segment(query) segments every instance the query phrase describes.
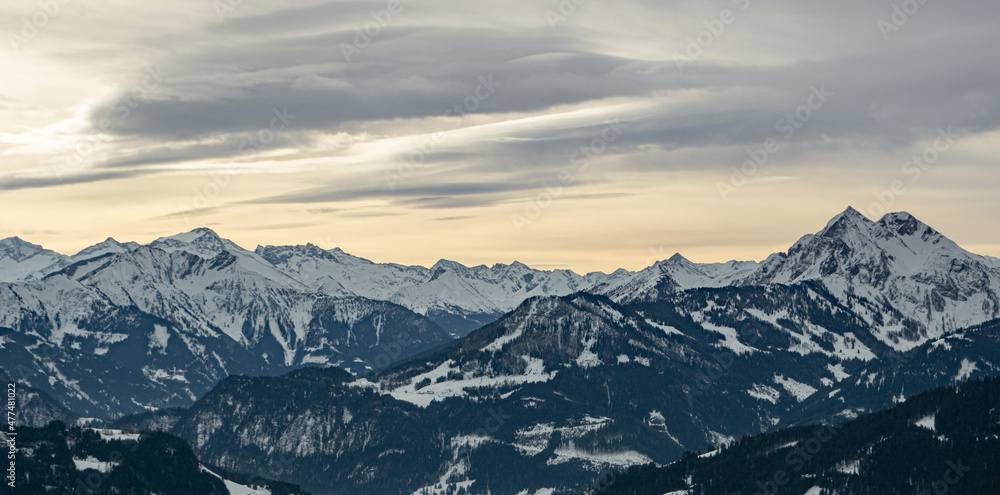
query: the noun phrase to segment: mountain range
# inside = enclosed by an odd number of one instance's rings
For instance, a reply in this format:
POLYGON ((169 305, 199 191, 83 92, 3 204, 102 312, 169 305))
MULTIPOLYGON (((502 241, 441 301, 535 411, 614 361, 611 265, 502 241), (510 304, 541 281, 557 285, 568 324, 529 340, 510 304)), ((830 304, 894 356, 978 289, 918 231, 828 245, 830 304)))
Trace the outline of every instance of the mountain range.
POLYGON ((245 250, 203 228, 141 245, 109 241, 67 257, 15 239, 0 240, 0 360, 6 372, 76 414, 168 431, 187 440, 203 463, 296 484, 315 493, 570 493, 605 470, 678 460, 686 451, 716 449, 746 435, 814 422, 837 423, 889 407, 926 390, 996 373, 1000 362, 1000 260, 970 253, 907 213, 893 213, 873 222, 850 208, 789 248, 760 262, 692 263, 679 254, 636 272, 590 273, 534 270, 520 264, 468 267, 444 260, 429 268, 376 263, 311 245, 245 250))

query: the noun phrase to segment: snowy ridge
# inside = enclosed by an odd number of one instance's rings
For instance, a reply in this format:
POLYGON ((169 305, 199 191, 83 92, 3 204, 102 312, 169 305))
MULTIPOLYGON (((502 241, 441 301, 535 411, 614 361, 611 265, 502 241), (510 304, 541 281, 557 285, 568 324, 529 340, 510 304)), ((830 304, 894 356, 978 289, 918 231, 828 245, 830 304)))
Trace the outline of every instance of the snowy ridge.
POLYGON ((496 319, 530 297, 548 295, 564 295, 587 289, 610 276, 602 273, 593 273, 583 276, 568 270, 543 271, 530 268, 520 262, 469 267, 453 261, 441 260, 429 268, 388 263, 376 263, 350 255, 337 248, 328 250, 309 244, 304 246, 259 246, 255 252, 315 290, 331 295, 355 295, 397 303, 419 314, 432 316, 453 315, 469 319, 474 323, 463 333, 496 319))
POLYGON ((740 285, 785 284, 819 281, 843 304, 874 326, 872 333, 881 341, 899 350, 906 350, 960 328, 985 322, 1000 316, 1000 271, 991 259, 970 253, 907 213, 888 213, 875 223, 851 208, 835 217, 817 234, 804 236, 785 253, 773 254, 753 273, 737 281, 740 285))
MULTIPOLYGON (((471 383, 516 385, 546 379, 562 365, 590 369, 613 365, 645 366, 666 354, 663 342, 679 339, 703 340, 714 348, 750 357, 777 351, 849 361, 876 361, 889 350, 906 351, 931 340, 949 348, 953 331, 1000 317, 1000 260, 970 253, 907 213, 891 213, 874 222, 851 208, 830 220, 818 233, 804 236, 786 252, 774 254, 762 262, 693 263, 679 254, 641 270, 579 275, 569 270, 535 270, 520 263, 468 266, 444 259, 428 267, 373 262, 336 250, 313 246, 260 246, 250 252, 204 228, 158 239, 146 245, 106 240, 68 257, 16 238, 0 240, 0 327, 14 332, 0 336, 0 354, 56 383, 33 383, 67 404, 98 404, 114 410, 185 405, 230 373, 276 373, 304 365, 336 365, 362 375, 492 324, 510 312, 516 312, 491 339, 470 341, 469 356, 498 355, 488 369, 474 369, 471 383), (107 385, 77 375, 88 375, 126 356, 146 390, 114 393, 120 400, 97 396, 107 385), (644 345, 612 350, 621 343, 601 340, 622 325, 642 331, 644 345), (603 295, 619 304, 649 307, 632 316, 581 295, 588 293, 603 295), (657 316, 659 306, 675 308, 677 315, 657 316), (543 371, 526 373, 538 361, 543 371), (526 300, 536 304, 517 311, 526 300), (553 352, 565 358, 553 363, 553 352), (554 335, 566 340, 551 344, 554 335)), ((988 365, 972 361, 952 373, 957 381, 988 365)), ((467 390, 438 384, 417 396, 423 401, 432 389, 467 390)), ((81 412, 102 417, 109 412, 84 408, 81 412)), ((386 392, 407 384, 395 382, 386 392)))
MULTIPOLYGON (((391 303, 352 296, 333 298, 314 290, 281 271, 266 260, 203 228, 155 241, 148 245, 122 244, 110 239, 48 266, 55 271, 34 274, 19 282, 0 282, 0 328, 16 330, 3 341, 15 339, 19 345, 0 347, 4 360, 34 372, 38 381, 29 381, 85 414, 106 417, 141 410, 188 405, 229 373, 273 373, 307 364, 336 364, 364 372, 450 341, 451 337, 433 323, 391 303), (126 380, 116 380, 112 386, 82 377, 123 362, 133 369, 126 380)), ((3 242, 6 263, 18 262, 18 273, 25 273, 25 267, 46 264, 53 257, 36 246, 10 239, 3 242)))
POLYGON ((736 280, 746 276, 758 267, 758 263, 751 261, 732 261, 724 263, 704 264, 693 263, 678 253, 669 259, 655 263, 651 266, 633 274, 616 272, 616 275, 598 284, 589 291, 607 296, 617 302, 624 303, 640 301, 654 301, 666 298, 675 293, 688 289, 706 287, 721 287, 732 284, 736 280))

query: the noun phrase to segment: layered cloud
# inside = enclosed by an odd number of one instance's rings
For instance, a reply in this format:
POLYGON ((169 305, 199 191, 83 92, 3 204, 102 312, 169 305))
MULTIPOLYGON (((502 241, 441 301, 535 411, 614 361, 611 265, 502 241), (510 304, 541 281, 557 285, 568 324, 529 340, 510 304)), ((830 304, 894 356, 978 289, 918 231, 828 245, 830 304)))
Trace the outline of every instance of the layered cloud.
MULTIPOLYGON (((179 231, 184 222, 215 222, 260 234, 249 213, 267 211, 267 223, 301 227, 289 240, 311 240, 315 234, 284 213, 302 208, 340 222, 368 209, 366 235, 392 235, 400 215, 432 232, 450 225, 480 225, 518 250, 524 235, 553 235, 559 228, 524 229, 545 215, 573 225, 581 221, 565 203, 615 210, 629 219, 638 203, 657 209, 693 207, 698 218, 717 218, 747 208, 800 213, 805 224, 851 203, 875 216, 881 210, 923 207, 934 211, 961 193, 973 198, 996 186, 994 145, 1000 120, 999 3, 986 1, 912 2, 723 0, 716 2, 676 2, 572 0, 538 2, 362 1, 256 3, 219 0, 147 5, 116 1, 61 5, 54 14, 29 1, 0 7, 10 45, 0 60, 14 71, 0 83, 0 204, 11 212, 22 197, 41 202, 80 195, 103 205, 72 211, 79 216, 109 210, 122 203, 121 187, 144 191, 150 203, 121 222, 134 224, 127 232, 179 231), (953 137, 914 181, 904 164, 933 146, 943 132, 953 137), (784 191, 785 202, 821 197, 820 202, 795 209, 778 206, 774 191, 784 191), (927 180, 946 166, 961 170, 967 181, 927 180), (878 196, 898 180, 906 181, 906 192, 878 196), (683 191, 664 198, 663 187, 683 191)), ((696 234, 673 240, 647 232, 626 241, 634 252, 665 244, 710 247, 730 242, 716 235, 696 234)), ((566 255, 567 263, 593 266, 598 256, 566 255)), ((976 233, 968 241, 989 248, 1000 241, 976 233)), ((976 210, 998 206, 986 199, 973 203, 976 210)), ((26 228, 13 220, 4 229, 26 228)))

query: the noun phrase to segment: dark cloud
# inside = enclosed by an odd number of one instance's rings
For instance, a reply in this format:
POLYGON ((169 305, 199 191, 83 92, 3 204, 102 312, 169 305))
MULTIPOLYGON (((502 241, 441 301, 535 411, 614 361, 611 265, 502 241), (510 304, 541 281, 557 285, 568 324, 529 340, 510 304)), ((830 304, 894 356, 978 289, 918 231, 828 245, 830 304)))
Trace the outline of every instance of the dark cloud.
POLYGON ((431 219, 434 221, 442 221, 442 222, 462 220, 466 219, 475 218, 474 216, 468 215, 459 215, 457 216, 439 217, 431 219))
POLYGON ((86 172, 62 176, 42 177, 20 177, 16 176, 0 177, 0 191, 5 191, 62 186, 132 178, 150 172, 145 172, 137 170, 128 170, 124 171, 86 172))
POLYGON ((318 203, 378 198, 394 200, 399 203, 416 205, 420 207, 432 207, 430 205, 443 204, 449 201, 461 201, 461 197, 470 197, 529 189, 537 186, 529 184, 495 183, 471 183, 464 183, 402 185, 394 190, 387 187, 341 188, 323 187, 256 200, 255 203, 280 203, 284 204, 305 203, 318 203))
MULTIPOLYGON (((303 191, 284 192, 258 201, 265 203, 321 203, 379 197, 411 208, 456 208, 493 204, 541 187, 571 164, 573 153, 599 135, 606 119, 618 116, 627 130, 602 150, 602 156, 628 155, 630 160, 613 167, 638 171, 692 167, 688 162, 665 160, 663 155, 680 149, 736 153, 782 134, 778 123, 806 103, 818 87, 833 94, 795 133, 792 144, 802 150, 831 148, 831 142, 845 141, 860 149, 895 150, 935 135, 939 129, 952 127, 965 136, 1000 128, 1000 59, 992 48, 1000 45, 1000 3, 987 1, 928 2, 885 40, 878 22, 891 19, 892 4, 854 0, 841 2, 756 0, 720 38, 680 69, 670 55, 650 59, 648 47, 664 39, 641 29, 647 24, 681 31, 673 38, 677 55, 727 3, 629 1, 602 7, 608 14, 603 26, 576 27, 576 17, 555 29, 545 23, 545 12, 558 4, 516 3, 505 16, 497 17, 500 7, 487 3, 411 2, 348 62, 342 51, 384 3, 359 1, 325 2, 254 13, 238 10, 224 22, 207 21, 175 34, 156 33, 140 40, 138 45, 155 48, 164 77, 111 131, 124 148, 96 166, 116 171, 90 171, 66 180, 16 178, 0 179, 2 190, 138 176, 134 169, 197 160, 255 160, 244 144, 249 136, 270 136, 266 151, 290 148, 315 153, 319 137, 340 133, 354 134, 414 126, 466 103, 475 117, 542 117, 572 104, 580 108, 631 102, 633 106, 616 115, 543 126, 512 127, 499 136, 449 144, 424 154, 425 171, 393 190, 376 177, 369 181, 322 183, 303 191), (453 174, 445 184, 432 171, 447 168, 453 174), (497 84, 484 90, 487 79, 497 84)), ((119 92, 94 107, 88 118, 94 127, 117 114, 122 101, 135 87, 135 73, 118 82, 119 92)), ((727 157, 698 166, 728 168, 734 160, 727 157)))

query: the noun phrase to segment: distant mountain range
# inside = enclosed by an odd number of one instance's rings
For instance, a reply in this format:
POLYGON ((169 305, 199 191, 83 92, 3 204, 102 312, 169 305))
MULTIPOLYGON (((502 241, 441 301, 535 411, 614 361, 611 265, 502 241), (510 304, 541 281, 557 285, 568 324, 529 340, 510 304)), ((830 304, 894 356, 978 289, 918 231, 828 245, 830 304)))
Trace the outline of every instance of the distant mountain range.
POLYGON ((0 361, 7 373, 35 389, 75 414, 118 420, 183 436, 205 463, 298 484, 317 494, 450 493, 570 493, 604 470, 677 460, 686 451, 715 448, 745 435, 816 422, 839 422, 889 407, 921 391, 995 374, 1000 366, 1000 260, 972 254, 906 213, 893 213, 875 222, 848 208, 819 231, 761 262, 694 264, 678 254, 637 272, 590 273, 534 270, 520 264, 468 267, 442 260, 430 268, 380 264, 313 246, 241 248, 203 228, 141 245, 107 241, 70 257, 11 238, 0 243, 0 361))
POLYGON ((324 251, 314 246, 262 247, 251 253, 205 228, 139 245, 108 240, 68 257, 15 238, 0 240, 0 356, 8 373, 46 392, 80 414, 108 418, 159 408, 189 405, 224 377, 235 373, 261 375, 280 373, 305 366, 336 365, 362 375, 446 344, 516 307, 523 299, 536 295, 572 293, 595 283, 568 271, 535 271, 521 264, 468 267, 444 260, 429 268, 373 263, 336 250, 324 251))

